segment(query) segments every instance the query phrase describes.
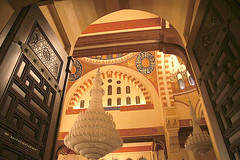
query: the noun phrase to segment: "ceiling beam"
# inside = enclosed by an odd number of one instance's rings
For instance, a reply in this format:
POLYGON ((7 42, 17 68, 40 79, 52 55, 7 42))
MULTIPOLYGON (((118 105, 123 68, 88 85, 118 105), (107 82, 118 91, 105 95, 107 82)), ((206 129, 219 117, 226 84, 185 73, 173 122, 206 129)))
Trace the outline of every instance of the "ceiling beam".
POLYGON ((149 28, 149 31, 145 28, 144 30, 126 31, 123 30, 118 32, 108 32, 93 34, 84 34, 79 37, 75 45, 73 53, 73 57, 75 58, 92 56, 113 54, 124 53, 136 52, 157 50, 162 51, 166 54, 173 54, 181 58, 184 62, 188 70, 192 75, 192 71, 187 57, 187 54, 184 48, 181 38, 176 30, 172 27, 168 28, 149 28))
POLYGON ((32 4, 37 3, 38 6, 45 5, 53 4, 54 3, 53 0, 9 0, 10 4, 14 10, 17 10, 22 9, 22 8, 32 4))

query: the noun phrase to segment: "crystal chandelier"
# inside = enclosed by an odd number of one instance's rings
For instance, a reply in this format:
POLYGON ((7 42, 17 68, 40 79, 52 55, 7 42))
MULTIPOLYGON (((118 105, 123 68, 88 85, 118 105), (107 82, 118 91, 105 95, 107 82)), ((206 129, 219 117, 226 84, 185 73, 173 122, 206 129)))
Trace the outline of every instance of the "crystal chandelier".
POLYGON ((207 131, 202 131, 199 125, 199 122, 196 117, 196 114, 192 106, 190 101, 189 100, 190 104, 190 114, 192 119, 193 129, 193 133, 189 135, 186 141, 185 146, 186 149, 202 155, 204 157, 206 156, 207 152, 211 149, 212 145, 211 142, 210 137, 207 131))
POLYGON ((122 139, 120 137, 115 124, 112 117, 109 113, 105 113, 103 106, 102 100, 103 94, 104 96, 104 91, 102 87, 102 80, 100 74, 100 70, 98 69, 96 76, 93 83, 93 87, 90 92, 91 100, 88 108, 85 113, 83 112, 80 113, 69 133, 64 139, 64 144, 69 148, 79 154, 85 157, 89 160, 96 160, 117 149, 121 147, 123 143, 122 139))

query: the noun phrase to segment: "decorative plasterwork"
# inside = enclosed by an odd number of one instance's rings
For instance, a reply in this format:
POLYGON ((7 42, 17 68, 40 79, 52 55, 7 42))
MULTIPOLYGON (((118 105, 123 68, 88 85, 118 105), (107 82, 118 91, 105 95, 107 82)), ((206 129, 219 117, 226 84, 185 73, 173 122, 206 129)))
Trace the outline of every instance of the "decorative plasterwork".
POLYGON ((74 61, 72 65, 71 75, 70 73, 69 77, 69 81, 75 81, 80 78, 82 74, 82 69, 83 71, 81 63, 76 59, 74 59, 74 61))
POLYGON ((162 99, 163 105, 163 107, 170 106, 174 106, 174 99, 172 93, 173 93, 172 91, 170 77, 170 67, 169 60, 171 55, 169 54, 165 54, 162 52, 157 52, 157 58, 156 56, 157 64, 156 66, 159 90, 159 93, 162 99))
POLYGON ((105 60, 109 60, 122 57, 128 54, 129 53, 119 53, 121 54, 117 54, 105 55, 91 56, 87 57, 91 59, 105 60))
POLYGON ((113 64, 120 63, 129 59, 133 57, 138 54, 138 52, 135 52, 131 53, 127 53, 117 54, 107 55, 97 56, 85 57, 79 58, 82 60, 89 63, 96 64, 113 64))
POLYGON ((136 66, 139 72, 145 75, 148 75, 149 74, 154 70, 155 66, 155 59, 153 55, 149 52, 145 52, 147 51, 143 52, 139 53, 139 54, 136 59, 136 66))
MULTIPOLYGON (((119 65, 124 66, 131 68, 140 73, 141 73, 141 75, 145 76, 154 86, 158 91, 158 86, 156 77, 157 75, 155 67, 154 68, 151 73, 147 74, 143 74, 140 72, 138 70, 136 65, 137 59, 138 56, 134 56, 133 58, 129 59, 129 60, 119 64, 119 65)), ((155 60, 155 55, 157 51, 147 51, 152 54, 152 55, 155 60)), ((150 62, 147 58, 145 59, 150 62)), ((141 52, 136 52, 138 53, 137 55, 141 52)), ((146 65, 145 63, 144 65, 146 65)))
MULTIPOLYGON (((114 76, 115 78, 119 78, 120 79, 125 80, 132 84, 138 89, 142 92, 145 98, 145 100, 147 104, 151 104, 152 102, 151 103, 150 93, 143 83, 135 77, 131 75, 118 71, 107 71, 101 73, 102 79, 110 78, 114 76)), ((95 77, 91 77, 80 84, 75 90, 69 100, 68 104, 68 108, 73 108, 78 102, 81 98, 81 96, 87 89, 91 87, 93 83, 93 78, 95 77)))

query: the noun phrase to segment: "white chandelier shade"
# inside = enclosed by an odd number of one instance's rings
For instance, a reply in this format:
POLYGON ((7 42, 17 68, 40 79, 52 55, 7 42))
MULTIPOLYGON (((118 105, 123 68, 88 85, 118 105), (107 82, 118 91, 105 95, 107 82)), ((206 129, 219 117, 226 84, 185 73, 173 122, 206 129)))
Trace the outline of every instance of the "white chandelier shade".
POLYGON ((90 92, 91 100, 89 107, 85 112, 81 112, 75 122, 68 135, 64 139, 64 144, 69 148, 79 154, 85 157, 89 160, 96 160, 117 149, 122 146, 123 142, 119 135, 118 131, 116 130, 116 126, 113 120, 113 118, 110 114, 105 112, 103 107, 102 98, 104 94, 104 91, 102 87, 102 81, 99 68, 93 83, 93 87, 90 92))
POLYGON ((190 102, 190 113, 192 120, 193 129, 193 133, 189 135, 186 141, 185 146, 186 149, 202 155, 204 157, 206 157, 207 153, 212 147, 212 145, 210 137, 207 131, 202 131, 199 125, 199 121, 197 119, 196 114, 190 102))

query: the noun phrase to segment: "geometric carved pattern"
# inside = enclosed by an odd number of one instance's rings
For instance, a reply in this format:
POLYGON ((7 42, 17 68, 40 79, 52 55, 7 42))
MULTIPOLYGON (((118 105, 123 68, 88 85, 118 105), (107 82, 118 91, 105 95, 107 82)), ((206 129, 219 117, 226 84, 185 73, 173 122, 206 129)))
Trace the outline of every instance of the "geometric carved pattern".
POLYGON ((149 74, 154 70, 155 66, 155 59, 153 55, 149 52, 143 52, 139 53, 139 54, 136 59, 136 66, 139 72, 145 75, 149 74))
POLYGON ((234 153, 239 155, 240 141, 239 132, 240 134, 240 109, 239 104, 240 106, 240 48, 239 44, 234 37, 230 31, 226 35, 217 53, 213 58, 213 62, 207 69, 207 74, 204 79, 212 104, 214 108, 217 119, 224 139, 231 159, 235 159, 234 153))
POLYGON ((34 52, 57 81, 60 75, 59 72, 61 71, 62 61, 61 59, 55 50, 52 45, 49 41, 45 34, 37 23, 34 26, 27 43, 34 52))
POLYGON ((48 83, 34 67, 24 55, 22 54, 18 63, 16 69, 4 95, 2 100, 0 102, 0 146, 4 146, 0 150, 0 159, 43 159, 46 142, 50 123, 56 95, 57 92, 48 83))
POLYGON ((82 66, 80 62, 76 59, 75 58, 73 63, 72 66, 71 74, 69 76, 69 81, 75 81, 81 77, 82 73, 82 66))
POLYGON ((219 17, 217 12, 212 8, 208 7, 204 18, 203 23, 200 28, 193 47, 193 52, 195 56, 200 69, 201 69, 202 66, 206 58, 216 36, 219 30, 221 25, 221 21, 219 17))

